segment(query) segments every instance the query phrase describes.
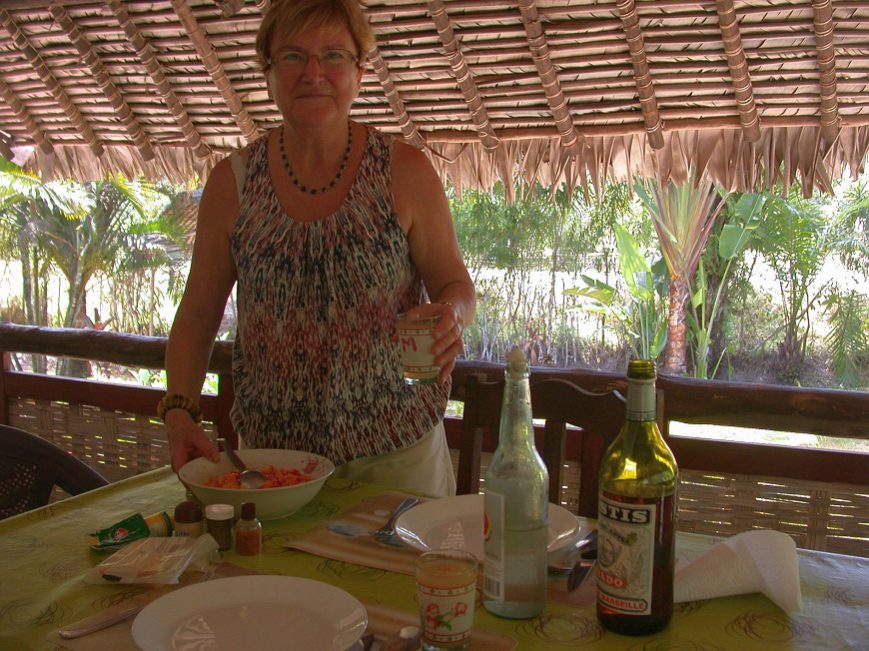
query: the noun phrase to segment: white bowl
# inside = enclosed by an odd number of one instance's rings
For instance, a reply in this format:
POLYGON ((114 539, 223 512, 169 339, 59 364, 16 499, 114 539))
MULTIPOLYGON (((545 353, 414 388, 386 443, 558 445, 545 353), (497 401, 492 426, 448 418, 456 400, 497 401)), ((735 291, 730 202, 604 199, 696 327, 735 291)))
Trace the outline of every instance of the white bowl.
POLYGON ((209 479, 235 469, 224 452, 220 452, 220 460, 216 463, 202 457, 193 460, 184 465, 178 473, 180 479, 204 505, 223 503, 234 505, 238 517, 242 502, 256 502, 257 518, 268 520, 287 516, 295 512, 314 498, 330 475, 334 472, 334 464, 326 458, 312 453, 293 450, 277 449, 244 449, 236 452, 249 469, 260 470, 269 463, 276 468, 289 470, 296 469, 312 477, 310 481, 290 486, 258 489, 236 489, 205 486, 209 479))

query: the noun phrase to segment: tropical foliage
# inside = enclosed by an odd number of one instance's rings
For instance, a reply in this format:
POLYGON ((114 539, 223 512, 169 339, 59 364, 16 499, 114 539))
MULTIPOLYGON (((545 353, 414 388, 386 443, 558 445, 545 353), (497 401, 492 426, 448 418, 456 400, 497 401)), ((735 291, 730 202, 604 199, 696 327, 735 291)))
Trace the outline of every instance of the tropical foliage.
POLYGON ((664 362, 664 370, 672 374, 684 374, 687 368, 687 350, 685 308, 691 284, 702 254, 719 212, 724 203, 708 175, 697 179, 693 172, 689 172, 688 180, 678 185, 672 182, 662 188, 655 178, 644 182, 638 180, 634 188, 647 209, 658 236, 658 243, 670 276, 667 328, 667 345, 664 362))
MULTIPOLYGON (((536 187, 450 196, 457 235, 478 290, 478 317, 464 334, 467 357, 499 361, 512 345, 521 343, 533 364, 592 367, 621 371, 630 356, 656 357, 702 379, 738 376, 749 380, 763 372, 766 380, 857 387, 869 386, 869 308, 865 283, 869 268, 869 184, 865 181, 848 184, 833 197, 803 198, 798 191, 725 195, 707 181, 663 188, 650 184, 609 184, 598 197, 536 187), (831 282, 825 266, 835 263, 849 275, 831 282), (822 379, 807 376, 823 366, 822 379)), ((19 270, 15 288, 0 307, 9 318, 40 325, 79 325, 164 336, 181 292, 190 255, 198 194, 186 188, 148 184, 118 177, 87 184, 47 182, 0 159, 0 255, 19 270)), ((83 375, 89 370, 63 361, 60 372, 83 375)), ((46 370, 42 359, 33 358, 33 369, 46 370)), ((231 331, 233 317, 231 304, 226 327, 231 331)))
MULTIPOLYGON (((69 327, 102 327, 105 323, 96 311, 91 319, 88 309, 88 291, 97 276, 102 274, 112 285, 111 294, 129 298, 128 306, 134 307, 140 298, 129 293, 138 285, 132 280, 150 273, 149 287, 152 293, 149 309, 152 325, 156 308, 156 271, 166 268, 172 270, 186 263, 187 255, 182 255, 188 239, 180 219, 165 211, 166 197, 147 184, 118 177, 86 184, 45 181, 0 158, 0 237, 5 255, 20 261, 23 303, 28 323, 69 327), (59 307, 62 311, 51 315, 48 303, 48 283, 58 272, 66 280, 66 299, 59 307)), ((59 364, 59 373, 84 377, 89 371, 82 361, 62 360, 59 364)), ((44 368, 41 360, 35 359, 34 367, 44 368)))

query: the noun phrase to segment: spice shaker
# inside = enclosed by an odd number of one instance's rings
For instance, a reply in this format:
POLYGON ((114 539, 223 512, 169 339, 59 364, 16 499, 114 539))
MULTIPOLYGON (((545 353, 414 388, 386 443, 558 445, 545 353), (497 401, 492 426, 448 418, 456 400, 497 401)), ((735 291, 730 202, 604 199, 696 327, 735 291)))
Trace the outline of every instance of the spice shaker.
POLYGON ((262 526, 259 520, 256 516, 256 504, 252 502, 246 502, 241 504, 241 517, 235 525, 235 549, 237 553, 244 555, 255 555, 260 553, 262 546, 262 526))
POLYGON ((213 504, 206 506, 205 512, 207 532, 213 536, 217 542, 219 549, 223 551, 232 548, 232 520, 234 516, 234 506, 227 504, 213 504))
POLYGON ((174 532, 174 536, 199 537, 204 531, 204 524, 203 513, 201 505, 196 502, 190 501, 182 501, 175 507, 174 516, 175 527, 174 532))

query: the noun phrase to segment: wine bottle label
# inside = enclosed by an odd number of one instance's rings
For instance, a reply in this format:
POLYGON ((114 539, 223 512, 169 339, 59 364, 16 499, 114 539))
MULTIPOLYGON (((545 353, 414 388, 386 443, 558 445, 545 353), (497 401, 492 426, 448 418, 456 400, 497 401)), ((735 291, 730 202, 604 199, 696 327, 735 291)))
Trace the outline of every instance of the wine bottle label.
POLYGON ((651 613, 653 581, 655 537, 655 525, 658 505, 656 501, 645 503, 627 502, 619 500, 618 496, 601 494, 599 501, 598 601, 607 608, 616 612, 633 615, 647 615, 651 613))
POLYGON ((484 490, 484 517, 483 526, 485 558, 483 588, 484 596, 488 599, 500 601, 504 601, 504 579, 505 541, 504 531, 505 525, 505 502, 504 495, 490 491, 484 490))
POLYGON ((654 421, 656 418, 655 391, 655 378, 650 378, 646 379, 640 378, 629 378, 626 406, 626 420, 635 421, 654 421))

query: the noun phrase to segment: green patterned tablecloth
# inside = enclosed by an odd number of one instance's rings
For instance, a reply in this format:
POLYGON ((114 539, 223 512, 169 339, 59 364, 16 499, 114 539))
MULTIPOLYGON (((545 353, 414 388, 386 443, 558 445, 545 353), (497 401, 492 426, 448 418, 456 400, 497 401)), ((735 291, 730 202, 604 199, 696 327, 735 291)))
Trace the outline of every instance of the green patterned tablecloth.
MULTIPOLYGON (((869 559, 800 550, 800 569, 804 607, 799 613, 787 615, 762 595, 748 595, 677 605, 673 621, 665 632, 644 638, 628 638, 605 632, 597 624, 593 607, 577 608, 550 603, 540 618, 522 622, 497 619, 480 608, 475 617, 475 627, 514 636, 520 650, 588 648, 634 651, 690 650, 694 651, 804 649, 810 650, 869 649, 869 559)), ((129 586, 89 586, 81 580, 86 571, 105 557, 84 545, 84 535, 138 511, 145 514, 171 509, 184 498, 184 489, 169 469, 161 469, 0 522, 0 648, 4 651, 47 650, 57 648, 42 639, 52 630, 112 605, 129 586)), ((359 598, 412 612, 414 608, 414 584, 411 577, 325 559, 285 548, 283 543, 364 499, 382 492, 385 488, 332 479, 309 505, 292 517, 264 523, 264 552, 253 558, 225 552, 224 559, 259 572, 308 577, 339 586, 359 598)), ((690 559, 698 556, 716 542, 710 537, 679 534, 678 555, 690 559)))

